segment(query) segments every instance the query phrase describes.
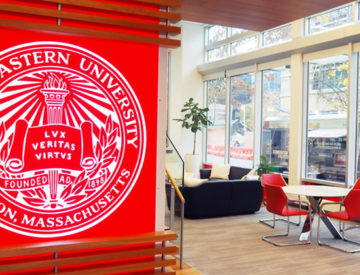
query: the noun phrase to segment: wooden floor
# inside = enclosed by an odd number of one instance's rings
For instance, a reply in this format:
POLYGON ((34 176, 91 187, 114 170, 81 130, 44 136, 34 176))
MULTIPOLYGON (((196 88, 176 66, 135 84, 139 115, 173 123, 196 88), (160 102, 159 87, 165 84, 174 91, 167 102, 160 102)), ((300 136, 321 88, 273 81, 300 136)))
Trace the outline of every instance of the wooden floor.
POLYGON ((200 275, 202 274, 195 269, 186 263, 184 261, 183 266, 183 267, 184 268, 180 269, 180 264, 178 259, 177 261, 177 265, 175 266, 170 267, 170 270, 176 271, 176 275, 200 275))
MULTIPOLYGON (((258 222, 262 218, 270 216, 263 207, 257 214, 197 220, 185 219, 184 244, 184 261, 194 269, 186 265, 184 271, 178 271, 177 274, 196 275, 194 274, 213 275, 262 274, 304 274, 308 275, 315 274, 360 274, 360 253, 354 254, 348 254, 325 247, 319 247, 316 243, 316 227, 313 232, 313 244, 309 245, 286 247, 276 247, 262 240, 260 236, 275 233, 273 229, 258 222)), ((292 225, 291 229, 294 234, 290 234, 293 240, 297 239, 300 228, 292 225)), ((356 237, 360 241, 360 229, 349 231, 348 236, 356 237)), ((332 240, 326 228, 322 225, 324 240, 332 240)), ((286 228, 284 223, 278 222, 276 232, 283 232, 286 228)), ((314 224, 318 224, 316 219, 314 224)))

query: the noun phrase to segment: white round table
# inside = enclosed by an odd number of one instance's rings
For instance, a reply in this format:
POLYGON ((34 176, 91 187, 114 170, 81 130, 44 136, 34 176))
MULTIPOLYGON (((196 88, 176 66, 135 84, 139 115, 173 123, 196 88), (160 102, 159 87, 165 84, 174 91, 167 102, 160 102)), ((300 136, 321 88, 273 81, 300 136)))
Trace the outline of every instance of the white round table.
MULTIPOLYGON (((287 194, 299 195, 307 197, 313 209, 317 214, 320 210, 320 205, 322 198, 331 197, 345 197, 349 193, 350 189, 345 188, 328 186, 316 185, 290 185, 282 187, 283 191, 287 194)), ((328 229, 336 239, 340 239, 342 237, 338 231, 327 217, 322 215, 321 219, 325 224, 328 229)), ((307 217, 303 227, 301 236, 300 237, 301 240, 308 238, 309 234, 310 224, 313 220, 313 217, 307 217)))
POLYGON ((350 190, 350 189, 345 188, 328 186, 314 185, 288 185, 283 187, 282 186, 283 191, 288 194, 290 194, 315 197, 343 197, 347 195, 350 190))

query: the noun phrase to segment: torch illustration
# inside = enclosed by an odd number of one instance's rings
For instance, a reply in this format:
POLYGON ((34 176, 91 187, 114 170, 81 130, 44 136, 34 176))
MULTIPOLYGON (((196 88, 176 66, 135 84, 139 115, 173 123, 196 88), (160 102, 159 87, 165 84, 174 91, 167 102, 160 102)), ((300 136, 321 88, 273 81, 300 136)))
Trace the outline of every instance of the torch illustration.
MULTIPOLYGON (((45 82, 40 90, 40 92, 44 95, 47 108, 47 124, 62 124, 63 104, 64 106, 66 95, 70 92, 67 90, 67 86, 63 79, 55 74, 51 74, 45 82)), ((54 208, 56 207, 57 199, 58 175, 58 170, 49 170, 48 174, 49 178, 50 198, 51 198, 50 203, 51 207, 54 208)))

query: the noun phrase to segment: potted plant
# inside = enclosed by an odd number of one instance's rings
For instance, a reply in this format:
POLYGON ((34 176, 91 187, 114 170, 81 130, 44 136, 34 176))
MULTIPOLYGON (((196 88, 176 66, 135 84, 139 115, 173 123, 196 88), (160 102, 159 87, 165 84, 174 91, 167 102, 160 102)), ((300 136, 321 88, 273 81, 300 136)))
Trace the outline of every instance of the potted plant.
POLYGON ((174 120, 182 123, 181 126, 186 129, 190 129, 190 131, 194 134, 193 147, 193 151, 191 155, 185 155, 185 172, 192 172, 195 174, 197 174, 199 167, 198 168, 199 159, 196 155, 196 134, 200 131, 205 127, 212 124, 212 123, 207 117, 208 108, 200 108, 198 103, 195 103, 193 98, 188 98, 190 99, 186 102, 181 110, 184 116, 180 119, 174 119, 174 120))
POLYGON ((277 164, 274 162, 269 162, 266 157, 262 155, 261 157, 260 155, 260 163, 256 171, 260 178, 261 178, 262 174, 267 174, 273 172, 274 172, 273 166, 277 164))

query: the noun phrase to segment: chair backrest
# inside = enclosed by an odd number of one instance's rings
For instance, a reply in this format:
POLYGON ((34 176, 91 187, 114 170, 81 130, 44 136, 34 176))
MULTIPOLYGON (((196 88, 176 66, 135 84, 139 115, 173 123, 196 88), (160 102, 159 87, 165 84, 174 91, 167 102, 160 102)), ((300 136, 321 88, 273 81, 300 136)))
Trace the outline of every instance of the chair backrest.
POLYGON ((282 211, 285 206, 287 202, 287 197, 286 195, 282 189, 282 187, 278 185, 274 185, 266 184, 264 187, 267 194, 267 198, 266 207, 269 212, 280 215, 282 214, 282 211))
POLYGON ((282 186, 286 186, 286 182, 284 180, 281 174, 277 173, 273 174, 263 174, 262 177, 262 185, 264 186, 268 184, 273 185, 282 186))
POLYGON ((353 186, 352 189, 360 189, 360 179, 359 177, 353 186))
POLYGON ((360 220, 360 189, 351 189, 347 196, 345 197, 344 202, 345 208, 350 220, 360 220))

